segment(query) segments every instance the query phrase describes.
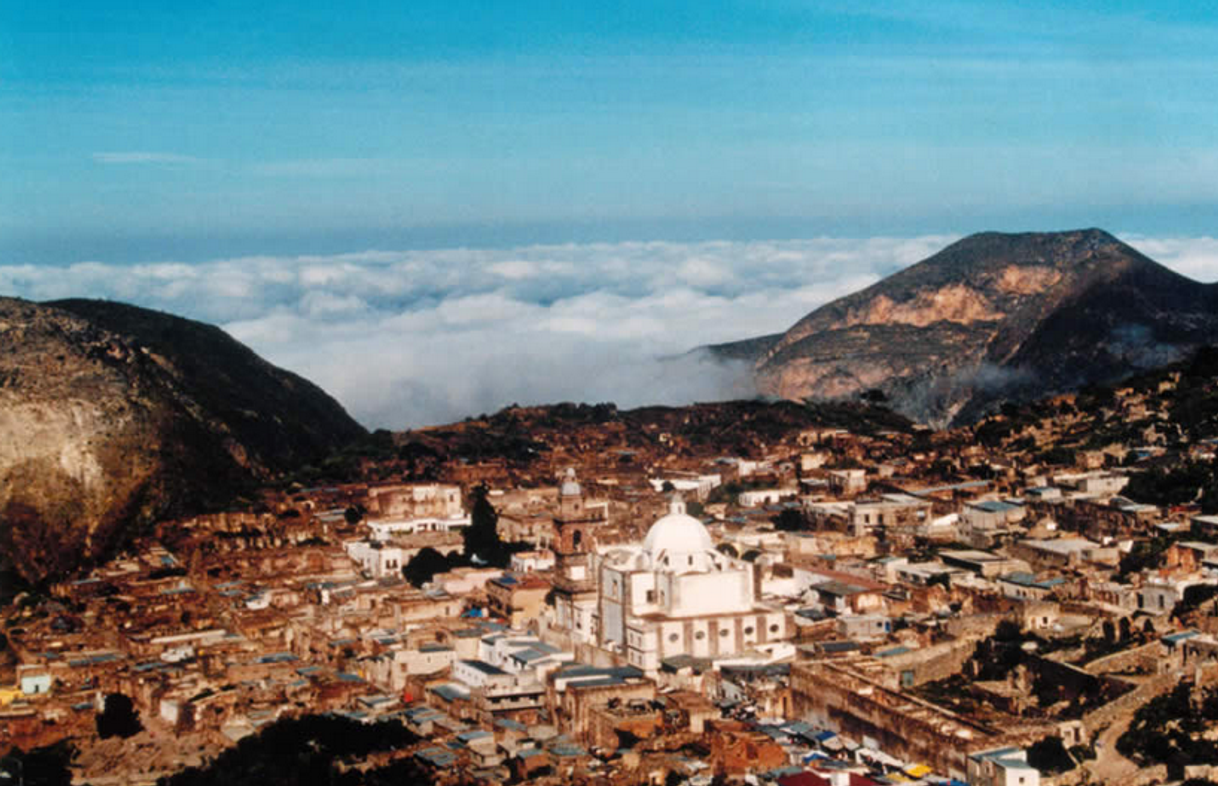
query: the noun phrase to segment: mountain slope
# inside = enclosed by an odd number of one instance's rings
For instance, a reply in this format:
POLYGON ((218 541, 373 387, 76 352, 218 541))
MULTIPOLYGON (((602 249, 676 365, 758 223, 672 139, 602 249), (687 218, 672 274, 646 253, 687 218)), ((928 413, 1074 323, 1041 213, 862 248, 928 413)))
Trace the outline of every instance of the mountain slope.
POLYGON ((824 305, 801 319, 776 341, 761 341, 755 360, 755 377, 760 391, 791 399, 849 397, 874 387, 884 391, 898 410, 917 420, 940 426, 974 419, 1000 399, 1025 399, 1117 377, 1171 360, 1198 346, 1218 340, 1215 288, 1178 275, 1099 229, 1050 233, 984 233, 964 238, 934 255, 863 290, 824 305))
POLYGON ((41 580, 108 553, 140 525, 160 516, 223 505, 250 485, 320 457, 366 433, 335 401, 310 382, 271 365, 215 327, 150 310, 110 302, 74 300, 45 305, 0 297, 0 552, 29 580, 41 580))

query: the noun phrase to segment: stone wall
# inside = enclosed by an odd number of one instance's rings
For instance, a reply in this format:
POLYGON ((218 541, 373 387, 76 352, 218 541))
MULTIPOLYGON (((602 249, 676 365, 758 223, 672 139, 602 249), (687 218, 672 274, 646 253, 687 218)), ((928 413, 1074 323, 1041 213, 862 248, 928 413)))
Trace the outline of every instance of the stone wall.
POLYGON ((885 681, 885 687, 896 690, 919 686, 926 683, 948 678, 962 672, 964 666, 971 658, 977 646, 977 638, 962 638, 899 655, 886 657, 881 660, 882 665, 890 676, 885 681), (903 683, 902 676, 908 674, 912 681, 903 683))
POLYGON ((791 677, 794 714, 861 741, 867 737, 889 754, 906 759, 924 762, 939 772, 963 779, 967 771, 966 763, 969 752, 994 747, 999 736, 998 732, 914 697, 889 689, 846 668, 824 661, 794 665, 791 677))
POLYGON ((1107 655, 1088 663, 1084 667, 1087 672, 1094 674, 1142 670, 1152 673, 1158 671, 1158 664, 1163 654, 1163 645, 1156 640, 1147 644, 1107 655))

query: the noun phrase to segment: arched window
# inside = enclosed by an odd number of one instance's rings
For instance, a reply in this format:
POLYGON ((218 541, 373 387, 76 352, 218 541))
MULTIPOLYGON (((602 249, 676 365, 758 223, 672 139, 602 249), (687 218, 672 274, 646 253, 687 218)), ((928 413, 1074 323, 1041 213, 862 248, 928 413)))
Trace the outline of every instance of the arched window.
POLYGON ((573 531, 572 542, 573 546, 576 550, 580 547, 582 540, 582 531, 577 529, 573 531))

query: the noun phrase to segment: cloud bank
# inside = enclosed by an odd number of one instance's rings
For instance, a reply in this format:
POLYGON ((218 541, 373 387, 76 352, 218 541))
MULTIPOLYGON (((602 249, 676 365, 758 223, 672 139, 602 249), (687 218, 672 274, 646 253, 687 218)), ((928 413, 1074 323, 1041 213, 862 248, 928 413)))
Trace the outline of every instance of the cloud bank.
MULTIPOLYGON (((505 406, 563 401, 613 401, 622 406, 677 404, 751 395, 746 369, 682 354, 693 347, 782 331, 816 306, 860 288, 933 253, 957 238, 937 235, 911 238, 821 239, 764 242, 638 243, 543 245, 506 249, 450 249, 287 257, 255 256, 189 264, 171 262, 135 265, 84 262, 66 267, 0 266, 0 293, 39 300, 81 296, 121 300, 218 324, 272 362, 312 379, 340 400, 364 425, 397 429, 452 421, 505 406)), ((1133 239, 1151 257, 1202 281, 1218 279, 1218 241, 1209 238, 1133 239)))

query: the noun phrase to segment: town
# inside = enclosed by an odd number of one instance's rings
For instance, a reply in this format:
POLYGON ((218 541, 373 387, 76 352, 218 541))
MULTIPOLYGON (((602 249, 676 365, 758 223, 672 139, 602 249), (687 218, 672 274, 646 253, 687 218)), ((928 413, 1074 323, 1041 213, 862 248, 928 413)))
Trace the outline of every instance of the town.
POLYGON ((72 780, 90 784, 156 783, 187 767, 202 768, 226 749, 289 718, 324 715, 364 724, 400 723, 410 742, 380 753, 380 762, 408 759, 434 783, 775 784, 782 786, 967 783, 971 786, 1159 782, 1217 777, 1213 723, 1218 702, 1218 516, 1203 511, 1200 493, 1160 505, 1132 493, 1188 462, 1213 462, 1214 439, 1174 421, 1178 371, 1111 391, 1073 394, 995 415, 972 428, 937 433, 861 407, 832 412, 789 403, 704 405, 625 416, 610 405, 514 409, 447 427, 391 435, 378 457, 357 459, 360 481, 267 488, 246 507, 157 524, 120 557, 4 606, 0 663, 0 751, 73 744, 72 780))

